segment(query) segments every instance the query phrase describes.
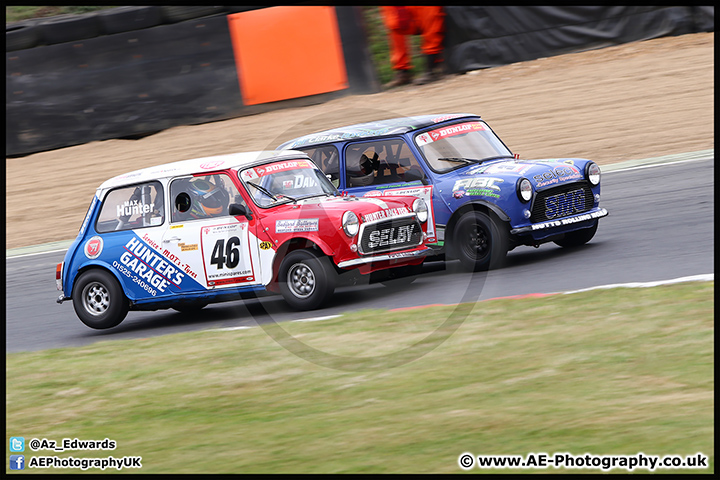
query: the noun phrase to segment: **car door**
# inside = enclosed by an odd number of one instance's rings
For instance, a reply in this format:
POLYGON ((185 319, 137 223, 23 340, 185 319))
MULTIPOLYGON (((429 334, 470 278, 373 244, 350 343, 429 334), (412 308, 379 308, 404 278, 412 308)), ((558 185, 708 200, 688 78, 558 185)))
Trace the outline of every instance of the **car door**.
POLYGON ((408 146, 402 138, 392 138, 380 140, 349 143, 345 149, 345 176, 344 180, 345 190, 348 194, 360 197, 375 198, 381 201, 378 197, 394 195, 415 196, 423 199, 430 210, 427 228, 427 235, 431 243, 436 241, 436 232, 434 216, 433 193, 433 187, 428 177, 408 146))
POLYGON ((257 242, 250 240, 251 227, 247 218, 243 216, 236 217, 228 214, 229 203, 245 203, 227 172, 172 178, 169 184, 170 212, 170 224, 162 240, 165 255, 193 280, 191 286, 196 283, 199 290, 219 289, 259 284, 261 280, 257 242))

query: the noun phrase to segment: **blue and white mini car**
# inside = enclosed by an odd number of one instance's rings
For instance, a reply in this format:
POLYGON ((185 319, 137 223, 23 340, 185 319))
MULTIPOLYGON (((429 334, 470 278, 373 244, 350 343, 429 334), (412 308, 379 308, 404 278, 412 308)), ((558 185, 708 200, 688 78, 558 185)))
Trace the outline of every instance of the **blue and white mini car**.
POLYGON ((388 195, 413 195, 424 199, 431 208, 431 219, 428 223, 428 239, 446 259, 457 258, 467 270, 477 271, 501 267, 508 251, 520 245, 533 246, 552 241, 563 247, 576 247, 590 241, 598 228, 598 219, 609 213, 600 206, 600 167, 588 159, 570 158, 531 160, 518 159, 479 116, 471 114, 444 114, 397 118, 332 129, 307 135, 285 142, 277 148, 305 151, 342 192, 359 197, 382 197, 388 195))

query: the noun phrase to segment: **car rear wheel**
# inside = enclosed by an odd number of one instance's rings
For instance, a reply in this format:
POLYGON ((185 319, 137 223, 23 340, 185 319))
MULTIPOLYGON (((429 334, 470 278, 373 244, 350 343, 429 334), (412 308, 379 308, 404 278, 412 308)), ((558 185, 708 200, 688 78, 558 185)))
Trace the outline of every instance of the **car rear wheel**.
POLYGON ((318 308, 326 302, 333 293, 336 285, 337 275, 328 258, 324 256, 320 257, 308 250, 294 250, 287 255, 281 263, 279 273, 279 286, 282 296, 289 305, 300 310, 310 310, 318 308))
POLYGON ((95 269, 83 273, 76 282, 72 296, 74 310, 82 322, 89 327, 96 329, 105 329, 115 327, 123 321, 128 311, 128 302, 120 285, 113 275, 106 271, 95 269))
POLYGON ((473 211, 465 214, 459 219, 453 231, 453 243, 454 256, 459 259, 463 268, 468 271, 483 271, 502 267, 507 254, 509 242, 507 229, 493 220, 490 216, 482 212, 473 211))
POLYGON ((585 244, 593 238, 597 230, 599 222, 596 220, 595 224, 592 227, 574 231, 565 234, 564 238, 554 241, 558 245, 566 248, 573 247, 577 247, 585 244))

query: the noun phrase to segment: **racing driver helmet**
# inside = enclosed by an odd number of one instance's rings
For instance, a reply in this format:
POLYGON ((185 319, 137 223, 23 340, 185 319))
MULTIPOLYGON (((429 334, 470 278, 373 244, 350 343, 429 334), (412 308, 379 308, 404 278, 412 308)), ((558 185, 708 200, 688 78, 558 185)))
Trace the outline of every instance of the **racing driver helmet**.
POLYGON ((227 193, 223 189, 203 178, 195 178, 189 182, 188 191, 192 199, 191 205, 189 211, 192 216, 199 217, 217 216, 223 214, 224 209, 227 205, 226 197, 227 193))
POLYGON ((374 173, 374 162, 367 155, 362 154, 356 162, 356 165, 348 165, 349 182, 351 186, 367 186, 373 184, 375 178, 374 173))

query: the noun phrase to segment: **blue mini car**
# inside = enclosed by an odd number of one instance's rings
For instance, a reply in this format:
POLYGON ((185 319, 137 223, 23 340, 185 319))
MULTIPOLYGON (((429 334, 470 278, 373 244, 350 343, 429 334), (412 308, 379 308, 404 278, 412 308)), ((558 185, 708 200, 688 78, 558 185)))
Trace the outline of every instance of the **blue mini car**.
POLYGON ((600 207, 600 167, 588 159, 570 158, 528 160, 518 158, 477 114, 444 114, 397 118, 332 129, 307 135, 285 142, 277 148, 299 150, 308 154, 340 191, 349 195, 374 198, 379 201, 387 195, 413 195, 424 199, 432 207, 427 234, 436 251, 447 259, 459 259, 463 267, 472 272, 502 267, 508 251, 522 245, 535 246, 551 241, 562 247, 579 247, 592 239, 598 227, 598 219, 607 215, 607 210, 600 207))

